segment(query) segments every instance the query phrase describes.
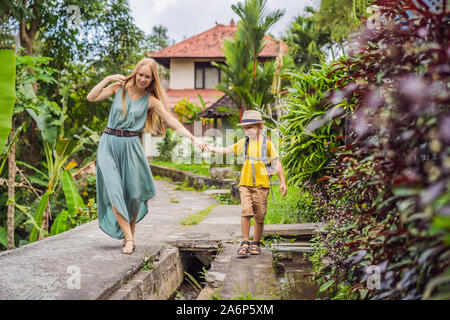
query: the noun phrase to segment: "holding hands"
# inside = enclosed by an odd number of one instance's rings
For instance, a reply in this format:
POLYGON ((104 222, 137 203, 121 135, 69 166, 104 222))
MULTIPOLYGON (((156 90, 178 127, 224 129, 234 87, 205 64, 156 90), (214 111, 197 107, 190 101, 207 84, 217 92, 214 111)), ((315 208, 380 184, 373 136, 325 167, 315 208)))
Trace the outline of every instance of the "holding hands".
POLYGON ((203 152, 205 151, 209 151, 209 145, 207 143, 198 141, 199 140, 195 140, 194 143, 194 144, 197 148, 203 152))
MULTIPOLYGON (((221 147, 217 148, 218 147, 212 147, 207 143, 198 141, 197 139, 194 139, 193 142, 196 147, 203 152, 206 151, 225 153, 231 152, 232 151, 231 147, 225 148, 221 147)), ((287 185, 285 181, 284 174, 282 170, 281 164, 277 161, 277 172, 280 177, 281 181, 281 183, 279 189, 280 193, 282 197, 286 196, 287 192, 287 185)))

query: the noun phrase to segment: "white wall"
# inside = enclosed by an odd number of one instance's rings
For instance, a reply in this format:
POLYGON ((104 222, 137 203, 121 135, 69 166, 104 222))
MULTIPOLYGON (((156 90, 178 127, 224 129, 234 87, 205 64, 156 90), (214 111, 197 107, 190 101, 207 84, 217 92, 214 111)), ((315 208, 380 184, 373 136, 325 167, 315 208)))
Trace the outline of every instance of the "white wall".
POLYGON ((159 152, 157 150, 157 143, 161 142, 164 138, 161 136, 153 136, 149 133, 144 133, 142 136, 142 143, 144 148, 145 156, 148 157, 155 157, 159 156, 159 152))
POLYGON ((195 69, 194 64, 194 60, 179 60, 171 59, 170 64, 170 89, 194 89, 194 84, 195 74, 194 76, 195 69))

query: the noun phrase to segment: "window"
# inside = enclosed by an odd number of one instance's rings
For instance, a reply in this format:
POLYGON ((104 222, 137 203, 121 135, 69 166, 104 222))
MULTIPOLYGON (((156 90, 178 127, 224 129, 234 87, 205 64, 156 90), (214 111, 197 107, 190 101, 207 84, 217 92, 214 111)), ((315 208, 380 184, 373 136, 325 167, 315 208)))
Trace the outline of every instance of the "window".
POLYGON ((203 73, 204 69, 200 68, 196 68, 195 71, 195 88, 202 88, 204 87, 203 82, 204 84, 203 77, 203 73))
POLYGON ((221 70, 211 65, 210 62, 195 62, 195 89, 211 89, 215 87, 221 80, 221 70))
POLYGON ((219 69, 217 68, 206 68, 204 69, 205 75, 205 89, 210 89, 215 87, 219 82, 219 69))

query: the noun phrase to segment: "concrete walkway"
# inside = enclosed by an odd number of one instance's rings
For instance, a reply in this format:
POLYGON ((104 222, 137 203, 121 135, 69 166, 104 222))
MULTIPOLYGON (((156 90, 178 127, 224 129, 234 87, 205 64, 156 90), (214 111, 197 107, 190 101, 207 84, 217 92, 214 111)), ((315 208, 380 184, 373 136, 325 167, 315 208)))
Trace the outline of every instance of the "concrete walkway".
MULTIPOLYGON (((85 300, 108 299, 138 299, 143 297, 135 293, 138 285, 152 280, 149 275, 139 271, 147 257, 157 257, 160 265, 164 259, 175 259, 182 247, 223 246, 223 252, 217 256, 210 271, 206 275, 208 286, 212 283, 223 285, 222 299, 232 299, 240 295, 250 294, 261 299, 279 299, 280 296, 272 270, 272 253, 264 247, 262 255, 244 259, 236 259, 235 254, 241 238, 240 218, 241 214, 241 205, 219 205, 213 197, 201 192, 174 190, 177 186, 167 181, 156 180, 157 195, 149 201, 149 213, 137 224, 135 237, 137 246, 134 255, 121 254, 122 241, 111 238, 100 230, 96 220, 61 234, 8 251, 0 252, 0 300, 17 299, 31 300, 52 299, 62 300, 67 299, 85 300), (199 224, 191 226, 182 226, 179 222, 188 216, 206 208, 214 203, 218 205, 199 224), (256 268, 254 272, 246 272, 251 268, 256 268)), ((304 225, 266 226, 265 234, 273 233, 308 235, 319 225, 305 224, 304 225)), ((172 275, 174 269, 164 271, 171 273, 163 276, 153 285, 162 287, 169 285, 168 277, 175 276, 174 282, 182 280, 183 274, 182 267, 172 263, 179 274, 172 275)), ((152 294, 151 299, 168 298, 152 294)), ((209 296, 202 294, 204 299, 209 296)))
MULTIPOLYGON (((223 230, 222 237, 227 237, 228 227, 216 225, 207 229, 180 226, 179 222, 187 216, 204 209, 217 201, 201 193, 189 191, 174 191, 175 185, 166 181, 156 180, 157 195, 149 201, 149 213, 137 224, 135 237, 137 246, 134 255, 121 254, 121 240, 112 239, 98 228, 97 220, 83 225, 58 235, 11 250, 0 253, 0 299, 80 299, 87 300, 104 299, 122 285, 142 264, 144 257, 157 253, 166 241, 171 239, 215 237, 216 230, 223 230)), ((226 219, 221 221, 226 223, 226 219)))

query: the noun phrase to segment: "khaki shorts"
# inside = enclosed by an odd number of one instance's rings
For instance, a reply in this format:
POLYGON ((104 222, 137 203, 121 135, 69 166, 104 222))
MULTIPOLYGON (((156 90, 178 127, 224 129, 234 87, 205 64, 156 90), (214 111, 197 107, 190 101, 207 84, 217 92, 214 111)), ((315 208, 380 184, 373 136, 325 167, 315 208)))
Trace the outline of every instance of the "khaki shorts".
POLYGON ((253 217, 256 222, 260 223, 264 223, 264 221, 267 209, 267 199, 269 192, 269 188, 258 187, 244 186, 240 185, 239 187, 241 204, 242 206, 242 216, 249 217, 253 217))

